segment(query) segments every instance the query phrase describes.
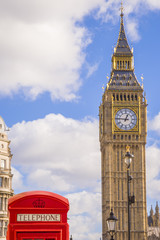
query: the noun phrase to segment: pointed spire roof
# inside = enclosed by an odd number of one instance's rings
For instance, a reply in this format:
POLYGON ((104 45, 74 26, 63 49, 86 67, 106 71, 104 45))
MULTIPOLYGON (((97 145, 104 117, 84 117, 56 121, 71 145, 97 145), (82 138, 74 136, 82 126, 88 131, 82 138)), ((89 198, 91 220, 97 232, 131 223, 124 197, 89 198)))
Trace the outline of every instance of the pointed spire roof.
POLYGON ((127 40, 124 27, 123 16, 124 16, 123 9, 124 9, 123 7, 123 3, 121 0, 121 12, 120 17, 121 15, 121 21, 119 35, 116 47, 114 51, 114 54, 118 54, 133 55, 132 51, 131 50, 127 41, 127 40))
POLYGON ((159 212, 159 209, 158 202, 157 200, 155 210, 159 212))
POLYGON ((154 214, 152 206, 151 204, 150 216, 153 217, 153 212, 154 214))
POLYGON ((123 3, 121 0, 121 9, 120 7, 121 12, 120 17, 121 15, 121 20, 119 36, 118 38, 117 45, 114 50, 114 52, 112 56, 112 69, 110 79, 107 85, 107 90, 118 90, 127 91, 125 90, 132 91, 143 91, 143 89, 137 79, 134 72, 134 67, 133 52, 130 48, 128 43, 127 40, 124 28, 123 17, 123 3))

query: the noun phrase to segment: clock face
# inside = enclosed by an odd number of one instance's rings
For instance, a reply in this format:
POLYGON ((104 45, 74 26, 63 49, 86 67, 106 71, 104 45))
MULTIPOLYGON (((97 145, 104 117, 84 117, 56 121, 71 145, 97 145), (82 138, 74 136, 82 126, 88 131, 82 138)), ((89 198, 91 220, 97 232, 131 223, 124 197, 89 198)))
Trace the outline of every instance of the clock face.
POLYGON ((135 113, 135 112, 130 109, 126 108, 125 108, 118 110, 115 116, 115 122, 118 128, 122 129, 123 130, 130 130, 135 127, 135 126, 137 122, 137 117, 135 113))

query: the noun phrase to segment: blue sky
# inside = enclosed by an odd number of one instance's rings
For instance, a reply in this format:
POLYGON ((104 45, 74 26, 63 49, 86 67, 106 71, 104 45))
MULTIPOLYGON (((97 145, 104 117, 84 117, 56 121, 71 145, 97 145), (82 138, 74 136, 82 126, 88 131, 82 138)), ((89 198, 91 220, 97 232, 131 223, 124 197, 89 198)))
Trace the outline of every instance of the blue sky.
MULTIPOLYGON (((119 10, 121 1, 89 0, 61 0, 57 1, 45 0, 36 0, 30 1, 22 0, 8 1, 1 1, 0 18, 0 85, 0 101, 1 109, 0 114, 10 128, 9 137, 11 141, 11 150, 13 154, 12 164, 14 173, 13 186, 15 193, 37 189, 52 191, 68 197, 71 205, 70 216, 71 233, 75 239, 84 240, 100 239, 101 234, 101 221, 100 170, 100 158, 98 134, 98 109, 102 96, 102 86, 107 84, 106 75, 110 76, 112 48, 117 42, 120 24, 119 10)), ((160 114, 159 93, 160 85, 159 76, 160 34, 159 30, 160 16, 160 1, 125 0, 124 5, 124 17, 126 34, 130 45, 134 47, 135 72, 140 83, 142 74, 144 78, 144 88, 148 102, 148 127, 147 160, 147 194, 148 206, 155 205, 155 201, 160 201, 160 165, 159 161, 160 147, 159 141, 160 131, 160 114)))

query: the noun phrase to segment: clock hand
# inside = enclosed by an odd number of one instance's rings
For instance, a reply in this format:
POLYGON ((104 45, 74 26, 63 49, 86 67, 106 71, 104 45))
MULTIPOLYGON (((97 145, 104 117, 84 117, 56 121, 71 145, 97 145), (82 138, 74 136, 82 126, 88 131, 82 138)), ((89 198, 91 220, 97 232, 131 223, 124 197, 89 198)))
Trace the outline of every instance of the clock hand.
POLYGON ((126 118, 114 118, 119 120, 122 119, 120 120, 125 120, 125 121, 130 119, 126 118))
POLYGON ((127 113, 125 120, 123 121, 130 120, 126 118, 129 116, 128 115, 127 113))

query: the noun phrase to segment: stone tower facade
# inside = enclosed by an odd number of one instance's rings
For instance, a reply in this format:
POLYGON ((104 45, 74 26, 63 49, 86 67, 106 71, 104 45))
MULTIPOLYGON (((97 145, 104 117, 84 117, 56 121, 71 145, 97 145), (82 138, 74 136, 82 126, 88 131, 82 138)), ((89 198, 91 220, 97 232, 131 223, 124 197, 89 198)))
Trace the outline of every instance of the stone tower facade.
POLYGON ((0 240, 6 239, 6 234, 8 222, 8 198, 13 195, 12 184, 11 164, 11 159, 12 157, 9 146, 10 142, 8 139, 6 131, 6 126, 1 116, 0 119, 0 240))
POLYGON ((131 240, 143 240, 147 238, 147 222, 146 199, 146 171, 145 150, 147 131, 147 102, 143 92, 143 86, 140 85, 134 73, 134 68, 133 49, 130 49, 127 40, 124 27, 123 16, 123 8, 121 8, 121 17, 120 30, 118 40, 112 56, 112 67, 109 81, 102 97, 102 102, 99 108, 99 132, 101 152, 102 196, 102 228, 103 240, 106 239, 106 234, 107 230, 106 220, 109 216, 112 207, 115 215, 118 219, 117 226, 117 233, 114 238, 118 240, 127 240, 128 234, 127 185, 127 168, 124 161, 124 156, 126 152, 126 146, 130 145, 130 151, 134 156, 130 169, 130 173, 133 178, 131 182, 131 194, 135 196, 135 203, 131 205, 131 240))

